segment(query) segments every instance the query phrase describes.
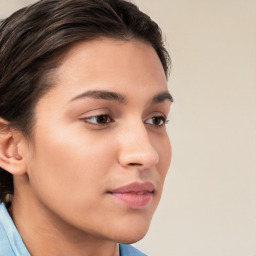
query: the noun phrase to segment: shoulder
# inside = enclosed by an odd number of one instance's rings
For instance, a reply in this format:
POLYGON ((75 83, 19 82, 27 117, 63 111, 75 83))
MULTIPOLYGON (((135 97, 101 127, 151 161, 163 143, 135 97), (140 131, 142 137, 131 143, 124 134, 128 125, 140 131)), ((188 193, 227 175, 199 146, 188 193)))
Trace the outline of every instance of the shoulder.
POLYGON ((5 203, 0 203, 0 252, 0 256, 16 256, 14 255, 30 256, 14 224, 4 204, 5 203))
POLYGON ((2 202, 0 205, 0 243, 1 247, 0 252, 0 256, 11 255, 9 256, 14 256, 10 243, 7 233, 6 228, 6 221, 8 222, 7 214, 6 211, 7 211, 4 204, 2 202))
POLYGON ((121 244, 119 245, 120 251, 120 256, 148 256, 137 249, 130 245, 121 244))

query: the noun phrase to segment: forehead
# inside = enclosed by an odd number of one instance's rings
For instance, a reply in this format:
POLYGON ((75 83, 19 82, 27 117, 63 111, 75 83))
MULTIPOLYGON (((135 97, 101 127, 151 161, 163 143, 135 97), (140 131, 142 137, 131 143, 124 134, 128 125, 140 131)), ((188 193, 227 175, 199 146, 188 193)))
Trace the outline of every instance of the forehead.
POLYGON ((97 68, 110 67, 120 68, 125 67, 137 67, 141 68, 141 64, 152 67, 152 64, 157 71, 160 66, 161 73, 164 72, 161 62, 157 54, 153 48, 150 44, 139 40, 134 40, 126 41, 108 38, 101 38, 101 39, 85 42, 81 42, 75 45, 68 50, 62 63, 63 68, 69 67, 81 62, 87 67, 88 71, 91 71, 91 68, 97 71, 97 68))
POLYGON ((148 93, 152 90, 152 96, 161 91, 167 90, 167 86, 165 74, 159 58, 154 49, 148 44, 144 42, 135 40, 129 41, 125 41, 103 38, 105 39, 96 40, 88 42, 81 42, 71 47, 65 55, 60 66, 54 71, 56 77, 54 87, 54 89, 49 92, 54 93, 63 94, 63 96, 73 98, 87 90, 103 90, 116 91, 123 94, 136 93, 148 93))

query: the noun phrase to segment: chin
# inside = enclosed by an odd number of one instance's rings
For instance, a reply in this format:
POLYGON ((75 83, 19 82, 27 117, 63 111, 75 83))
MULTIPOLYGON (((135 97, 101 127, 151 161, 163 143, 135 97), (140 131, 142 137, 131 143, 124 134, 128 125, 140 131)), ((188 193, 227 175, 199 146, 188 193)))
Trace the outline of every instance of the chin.
POLYGON ((138 223, 136 222, 128 224, 118 228, 117 229, 115 233, 116 233, 116 242, 124 244, 131 244, 137 242, 143 238, 147 233, 150 225, 150 222, 143 220, 142 221, 138 223))
POLYGON ((145 236, 147 232, 145 232, 142 234, 130 235, 123 237, 120 236, 117 241, 118 243, 123 244, 131 244, 135 243, 139 241, 145 236))

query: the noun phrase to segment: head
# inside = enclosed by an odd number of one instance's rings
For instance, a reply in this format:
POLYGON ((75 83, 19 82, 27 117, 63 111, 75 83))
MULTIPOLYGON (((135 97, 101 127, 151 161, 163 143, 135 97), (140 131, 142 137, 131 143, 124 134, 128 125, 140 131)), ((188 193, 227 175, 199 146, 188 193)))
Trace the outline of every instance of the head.
POLYGON ((171 152, 168 137, 164 126, 171 99, 166 86, 169 64, 169 56, 165 49, 161 32, 157 24, 130 2, 119 0, 42 0, 15 13, 0 24, 0 167, 0 201, 8 203, 12 197, 13 202, 20 199, 28 205, 36 202, 63 221, 81 230, 129 243, 139 240, 146 232, 152 216, 160 199, 164 179, 170 162, 171 152), (137 190, 145 195, 124 195, 123 190, 137 190), (126 232, 120 233, 124 225, 132 227, 126 232), (132 231, 139 222, 141 227, 137 233, 132 231), (132 184, 132 188, 123 188, 128 184, 132 184), (88 220, 81 220, 86 213, 88 220))

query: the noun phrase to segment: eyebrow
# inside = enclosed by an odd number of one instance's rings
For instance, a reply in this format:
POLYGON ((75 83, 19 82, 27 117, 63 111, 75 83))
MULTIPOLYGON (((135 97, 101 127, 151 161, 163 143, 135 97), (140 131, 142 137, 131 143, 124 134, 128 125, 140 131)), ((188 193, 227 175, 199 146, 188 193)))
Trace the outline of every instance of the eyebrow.
POLYGON ((97 99, 101 99, 105 100, 114 101, 124 104, 126 103, 126 100, 124 95, 114 92, 101 90, 94 90, 92 91, 88 91, 77 96, 70 101, 73 101, 79 99, 85 98, 87 97, 97 99))
MULTIPOLYGON (((106 100, 110 101, 114 101, 122 104, 126 104, 127 102, 126 97, 123 95, 122 94, 110 91, 100 90, 91 90, 84 93, 80 94, 70 100, 73 101, 80 99, 89 97, 90 98, 106 100)), ((152 100, 152 103, 160 103, 166 100, 168 100, 171 102, 173 102, 173 98, 169 92, 168 91, 164 91, 154 96, 152 100)))
POLYGON ((173 98, 171 94, 167 91, 163 91, 165 92, 162 92, 154 96, 152 102, 155 103, 160 103, 166 100, 170 100, 168 101, 173 102, 173 98))

